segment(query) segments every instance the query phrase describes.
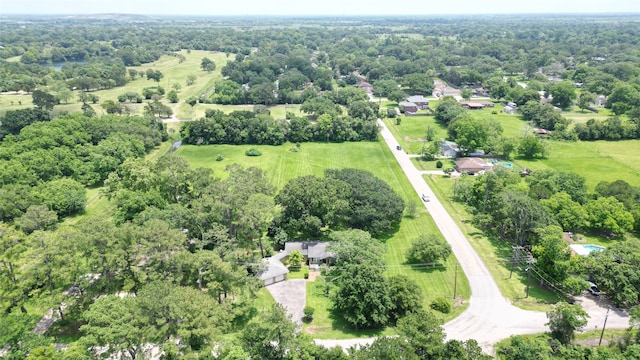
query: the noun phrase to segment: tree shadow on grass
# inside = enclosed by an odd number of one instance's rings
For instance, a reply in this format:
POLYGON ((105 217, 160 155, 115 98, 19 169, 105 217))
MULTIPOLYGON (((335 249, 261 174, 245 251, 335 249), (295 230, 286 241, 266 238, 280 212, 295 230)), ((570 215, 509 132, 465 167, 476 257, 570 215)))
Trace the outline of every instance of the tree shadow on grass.
POLYGON ((329 310, 329 317, 331 324, 333 330, 338 330, 350 336, 355 338, 376 337, 382 335, 385 329, 386 328, 370 329, 356 329, 348 325, 344 319, 334 310, 329 310))
POLYGON ((400 227, 400 221, 399 221, 395 223, 394 223, 392 227, 387 231, 385 232, 377 233, 374 235, 371 236, 379 240, 384 243, 389 239, 391 238, 399 231, 400 227))

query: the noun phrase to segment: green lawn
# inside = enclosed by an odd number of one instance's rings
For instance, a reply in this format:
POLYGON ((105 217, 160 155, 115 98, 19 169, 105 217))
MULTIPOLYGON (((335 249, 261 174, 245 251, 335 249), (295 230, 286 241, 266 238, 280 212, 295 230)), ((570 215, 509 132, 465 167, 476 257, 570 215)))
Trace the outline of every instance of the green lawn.
POLYGON ((289 269, 289 273, 287 274, 287 278, 290 279, 303 279, 305 274, 309 274, 309 269, 307 265, 302 265, 300 269, 296 271, 294 270, 289 269))
POLYGON ((588 188, 592 191, 600 181, 612 181, 620 179, 626 181, 633 186, 640 186, 640 157, 636 154, 640 154, 640 140, 626 140, 622 141, 613 141, 571 142, 547 141, 548 158, 536 160, 516 159, 515 163, 523 167, 527 167, 533 170, 552 169, 563 171, 574 172, 586 177, 588 188))
POLYGON ((319 339, 338 339, 361 338, 380 336, 391 336, 396 335, 394 328, 388 328, 384 330, 362 330, 356 331, 352 329, 340 318, 331 313, 332 302, 329 296, 325 295, 322 278, 317 278, 316 281, 307 281, 306 286, 307 296, 306 305, 314 308, 313 322, 307 323, 303 323, 303 330, 314 338, 319 339))
POLYGON ((446 128, 436 122, 434 117, 425 115, 409 116, 402 115, 400 118, 400 125, 397 125, 396 119, 384 119, 385 123, 394 136, 405 151, 411 154, 419 154, 425 141, 426 128, 429 126, 435 131, 434 139, 447 138, 447 133, 446 128))
POLYGON ((573 123, 583 123, 591 119, 601 120, 605 120, 616 115, 609 109, 603 108, 598 108, 595 112, 589 110, 581 111, 577 106, 572 106, 570 110, 561 112, 561 115, 566 118, 572 120, 573 123))
POLYGON ((553 293, 532 284, 529 298, 524 299, 526 283, 526 273, 516 267, 511 277, 508 259, 514 255, 510 244, 498 238, 488 236, 471 224, 472 215, 467 212, 463 204, 452 202, 452 190, 456 179, 433 175, 426 175, 425 179, 469 241, 473 247, 483 260, 504 296, 511 300, 513 304, 525 309, 543 311, 548 309, 548 304, 557 302, 559 298, 553 293))
MULTIPOLYGON (((248 166, 256 166, 263 169, 271 183, 280 188, 293 178, 305 175, 322 175, 324 169, 351 167, 370 171, 390 185, 405 200, 422 203, 389 150, 383 142, 361 142, 357 143, 303 143, 299 152, 290 152, 291 144, 279 146, 241 146, 221 145, 199 146, 182 146, 175 154, 188 160, 192 167, 208 167, 214 169, 214 176, 224 176, 224 167, 230 164, 239 163, 248 166), (256 147, 264 154, 259 157, 248 157, 243 154, 249 147, 256 147), (223 161, 214 161, 218 153, 224 157, 223 161)), ((385 240, 387 250, 385 260, 388 267, 387 274, 404 274, 418 283, 422 289, 424 297, 424 305, 428 306, 436 297, 452 298, 454 278, 454 258, 449 259, 445 266, 435 269, 417 269, 405 265, 404 253, 410 245, 411 240, 421 234, 439 232, 425 208, 419 206, 417 218, 404 218, 397 233, 385 240)), ((307 301, 311 303, 318 302, 316 306, 316 321, 326 324, 322 328, 313 330, 317 337, 335 337, 342 333, 341 337, 350 337, 354 335, 343 329, 329 329, 327 317, 322 315, 322 311, 328 312, 328 304, 314 297, 313 292, 309 292, 307 301), (322 305, 324 310, 320 311, 322 305)), ((470 294, 468 283, 461 271, 458 271, 457 295, 466 301, 470 294)), ((455 309, 454 313, 447 316, 448 319, 461 312, 464 307, 460 306, 455 309)))

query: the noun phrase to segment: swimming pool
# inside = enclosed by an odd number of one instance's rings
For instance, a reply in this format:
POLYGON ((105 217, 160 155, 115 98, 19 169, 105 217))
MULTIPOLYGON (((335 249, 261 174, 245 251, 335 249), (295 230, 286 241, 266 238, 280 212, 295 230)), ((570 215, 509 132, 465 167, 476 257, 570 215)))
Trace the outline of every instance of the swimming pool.
POLYGON ((591 244, 587 244, 583 245, 579 244, 571 244, 570 247, 575 253, 582 256, 586 256, 590 253, 594 251, 601 251, 605 249, 605 247, 597 245, 591 244))

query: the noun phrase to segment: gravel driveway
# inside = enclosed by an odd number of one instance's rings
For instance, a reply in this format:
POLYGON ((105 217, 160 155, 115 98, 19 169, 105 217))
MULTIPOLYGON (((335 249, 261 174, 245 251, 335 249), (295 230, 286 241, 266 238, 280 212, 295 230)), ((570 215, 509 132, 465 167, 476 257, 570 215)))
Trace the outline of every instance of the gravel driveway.
POLYGON ((267 290, 271 293, 277 303, 281 304, 287 311, 293 321, 301 328, 302 322, 303 312, 306 302, 306 280, 302 279, 294 279, 280 282, 267 286, 267 290))

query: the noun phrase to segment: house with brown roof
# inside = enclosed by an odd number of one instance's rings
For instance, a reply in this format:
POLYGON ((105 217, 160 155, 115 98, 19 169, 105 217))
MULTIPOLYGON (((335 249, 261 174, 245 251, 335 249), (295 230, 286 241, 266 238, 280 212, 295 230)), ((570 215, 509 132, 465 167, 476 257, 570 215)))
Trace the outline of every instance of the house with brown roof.
POLYGON ((399 103, 399 107, 401 111, 408 115, 412 115, 416 114, 418 110, 418 106, 415 103, 406 101, 404 102, 399 103))
POLYGON ((495 104, 493 102, 489 101, 461 101, 460 104, 462 107, 473 110, 481 109, 486 108, 493 108, 495 104))
POLYGON ((481 158, 473 157, 475 158, 468 157, 463 158, 456 159, 456 170, 461 173, 474 173, 482 171, 493 170, 493 164, 485 162, 485 160, 481 158))

